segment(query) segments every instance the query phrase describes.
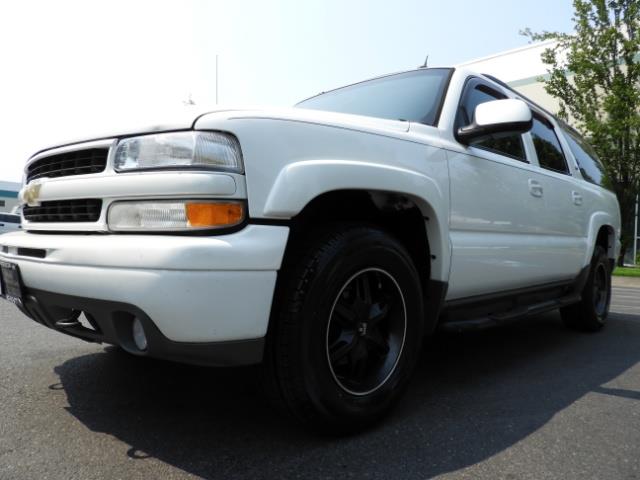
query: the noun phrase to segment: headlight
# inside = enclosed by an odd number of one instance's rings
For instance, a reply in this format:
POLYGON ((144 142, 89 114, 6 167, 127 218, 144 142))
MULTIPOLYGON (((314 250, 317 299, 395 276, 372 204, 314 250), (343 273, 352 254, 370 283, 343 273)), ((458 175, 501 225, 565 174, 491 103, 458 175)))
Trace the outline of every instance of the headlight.
POLYGON ((217 201, 195 200, 182 201, 172 200, 160 200, 156 201, 119 201, 112 204, 108 211, 108 225, 110 230, 115 231, 184 231, 226 228, 238 225, 243 222, 245 214, 244 203, 234 201, 217 201))
POLYGON ((176 132, 141 136, 123 139, 118 144, 115 155, 115 170, 120 171, 146 169, 192 167, 201 167, 234 172, 242 172, 243 167, 240 146, 236 138, 232 135, 220 132, 206 132, 190 131, 188 132, 176 132))

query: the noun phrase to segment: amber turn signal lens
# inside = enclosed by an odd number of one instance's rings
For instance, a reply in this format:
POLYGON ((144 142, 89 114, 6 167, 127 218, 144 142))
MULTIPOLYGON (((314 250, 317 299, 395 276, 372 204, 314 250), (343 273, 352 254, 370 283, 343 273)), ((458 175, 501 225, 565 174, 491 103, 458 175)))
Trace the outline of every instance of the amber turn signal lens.
POLYGON ((189 203, 186 204, 187 218, 190 226, 198 228, 233 226, 241 223, 244 217, 244 211, 243 204, 239 203, 189 203))

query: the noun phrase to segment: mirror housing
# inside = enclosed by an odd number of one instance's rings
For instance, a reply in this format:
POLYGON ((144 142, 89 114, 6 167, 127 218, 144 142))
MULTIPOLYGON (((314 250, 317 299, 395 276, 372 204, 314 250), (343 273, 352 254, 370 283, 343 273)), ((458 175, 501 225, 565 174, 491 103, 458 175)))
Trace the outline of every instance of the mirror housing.
POLYGON ((501 99, 483 103, 478 105, 475 110, 473 123, 467 126, 459 128, 456 133, 456 137, 459 142, 468 145, 474 141, 478 141, 490 136, 498 134, 506 135, 527 133, 533 126, 532 113, 528 106, 524 101, 516 99, 501 99))

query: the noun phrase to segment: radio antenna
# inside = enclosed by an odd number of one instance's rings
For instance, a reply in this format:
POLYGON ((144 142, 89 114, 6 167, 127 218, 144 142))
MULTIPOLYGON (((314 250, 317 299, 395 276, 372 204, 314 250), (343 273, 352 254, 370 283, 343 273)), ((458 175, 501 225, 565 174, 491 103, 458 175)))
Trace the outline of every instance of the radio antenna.
POLYGON ((426 68, 428 67, 428 63, 429 55, 427 55, 425 59, 424 64, 419 67, 420 68, 426 68))

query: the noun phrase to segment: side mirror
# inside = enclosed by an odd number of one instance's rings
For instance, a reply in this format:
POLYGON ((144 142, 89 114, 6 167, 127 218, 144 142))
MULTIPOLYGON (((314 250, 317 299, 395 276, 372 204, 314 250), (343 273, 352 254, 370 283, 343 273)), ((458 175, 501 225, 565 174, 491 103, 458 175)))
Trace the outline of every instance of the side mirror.
POLYGON ((459 128, 456 134, 456 138, 462 143, 467 145, 474 141, 478 141, 490 136, 498 134, 506 135, 521 134, 529 131, 532 127, 532 113, 528 106, 524 101, 516 99, 503 99, 486 102, 478 105, 475 110, 473 123, 467 126, 459 128))

